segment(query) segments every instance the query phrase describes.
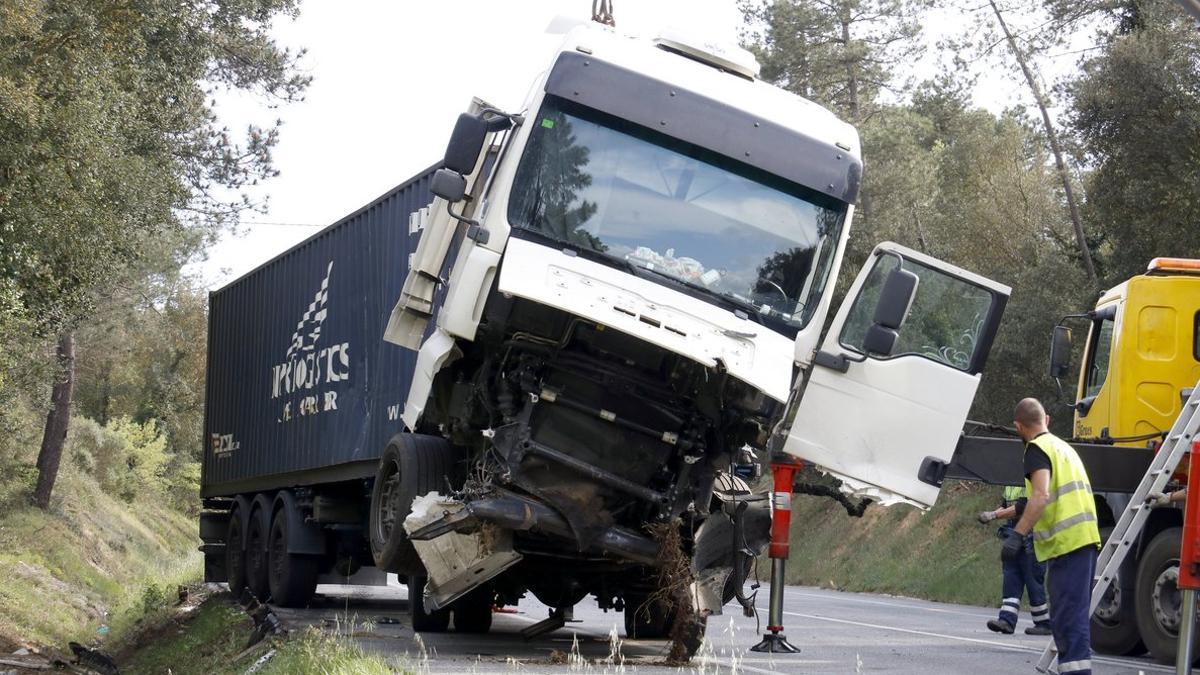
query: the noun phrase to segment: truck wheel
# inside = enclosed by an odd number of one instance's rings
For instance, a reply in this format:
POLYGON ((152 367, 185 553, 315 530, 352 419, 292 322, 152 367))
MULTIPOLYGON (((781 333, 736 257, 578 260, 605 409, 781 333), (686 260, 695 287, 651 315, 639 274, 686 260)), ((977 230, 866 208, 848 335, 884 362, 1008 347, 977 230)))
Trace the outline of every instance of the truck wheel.
POLYGON ((268 584, 273 603, 285 607, 305 607, 311 599, 316 589, 318 573, 318 559, 313 556, 288 553, 288 508, 281 508, 276 512, 271 526, 268 550, 269 573, 268 584))
POLYGON ((229 589, 235 599, 240 597, 246 585, 246 575, 245 540, 240 512, 234 511, 230 517, 225 542, 226 546, 225 550, 227 578, 229 589))
POLYGON ((484 634, 490 631, 493 618, 494 594, 489 586, 485 586, 470 593, 452 604, 454 625, 456 632, 484 634))
MULTIPOLYGON (((1097 652, 1122 656, 1143 654, 1146 649, 1141 639, 1137 623, 1134 599, 1136 595, 1136 566, 1130 564, 1120 571, 1102 600, 1091 620, 1090 630, 1092 646, 1097 652)), ((1111 527, 1101 531, 1102 539, 1106 540, 1111 532, 1111 527)))
POLYGON ((424 590, 427 579, 422 576, 410 576, 408 583, 410 617, 413 631, 419 633, 436 633, 445 632, 449 627, 451 615, 449 607, 431 612, 426 612, 423 601, 424 590))
POLYGON ((1174 664, 1180 619, 1181 595, 1177 587, 1181 528, 1175 527, 1164 530, 1155 536, 1143 552, 1138 564, 1136 584, 1136 620, 1142 639, 1156 661, 1166 664, 1174 664))
POLYGON ((415 573, 424 571, 419 559, 401 524, 411 511, 411 504, 415 498, 437 490, 445 491, 447 480, 457 488, 462 482, 464 452, 444 439, 430 436, 402 433, 393 437, 384 452, 377 470, 371 497, 369 537, 372 554, 377 567, 388 572, 415 573))
POLYGON ((268 533, 263 523, 264 519, 259 510, 255 510, 251 515, 247 532, 247 541, 245 557, 246 581, 246 586, 260 602, 266 602, 269 596, 268 565, 268 555, 267 548, 268 533))

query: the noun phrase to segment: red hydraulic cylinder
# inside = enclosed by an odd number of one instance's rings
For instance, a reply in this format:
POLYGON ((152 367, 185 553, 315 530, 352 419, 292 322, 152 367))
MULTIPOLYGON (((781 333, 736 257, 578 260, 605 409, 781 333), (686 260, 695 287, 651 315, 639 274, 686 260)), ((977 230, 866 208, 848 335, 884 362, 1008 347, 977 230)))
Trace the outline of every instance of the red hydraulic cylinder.
POLYGON ((790 525, 792 492, 796 472, 803 468, 803 463, 792 457, 780 453, 773 456, 771 466, 773 478, 771 538, 768 553, 772 563, 767 632, 759 643, 752 647, 750 651, 778 653, 795 653, 801 651, 789 643, 783 633, 783 599, 785 587, 785 565, 789 552, 788 538, 790 525))
POLYGON ((1200 440, 1192 442, 1191 455, 1188 474, 1188 492, 1184 516, 1180 557, 1179 575, 1177 585, 1179 589, 1200 590, 1200 440), (1191 489, 1194 485, 1198 489, 1191 489))

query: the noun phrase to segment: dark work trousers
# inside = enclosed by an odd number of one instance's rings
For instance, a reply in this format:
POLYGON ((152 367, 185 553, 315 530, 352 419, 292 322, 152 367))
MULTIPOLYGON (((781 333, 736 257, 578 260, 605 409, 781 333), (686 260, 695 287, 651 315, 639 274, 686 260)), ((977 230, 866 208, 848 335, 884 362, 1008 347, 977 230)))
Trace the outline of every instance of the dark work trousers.
POLYGON ((1027 592, 1031 615, 1035 624, 1044 624, 1050 620, 1049 610, 1044 582, 1046 568, 1045 564, 1037 561, 1032 548, 1032 537, 1027 535, 1024 548, 1017 560, 1002 562, 1003 578, 1003 598, 999 613, 999 619, 1015 627, 1018 622, 1018 614, 1022 596, 1027 592))
POLYGON ((1058 653, 1059 673, 1083 674, 1091 675, 1089 610, 1091 590, 1098 549, 1093 545, 1089 545, 1047 561, 1048 574, 1047 579, 1050 601, 1054 609, 1051 627, 1058 653))

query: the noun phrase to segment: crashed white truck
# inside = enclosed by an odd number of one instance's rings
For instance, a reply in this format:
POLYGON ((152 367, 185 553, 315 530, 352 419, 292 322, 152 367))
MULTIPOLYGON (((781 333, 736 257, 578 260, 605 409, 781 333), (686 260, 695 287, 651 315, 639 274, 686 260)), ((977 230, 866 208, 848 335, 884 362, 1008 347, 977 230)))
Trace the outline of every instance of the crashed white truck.
POLYGON ((292 606, 309 602, 319 574, 374 565, 408 580, 416 630, 488 631, 494 605, 512 605, 528 592, 556 611, 539 630, 558 627, 574 605, 590 595, 605 609, 624 610, 628 635, 663 638, 681 618, 679 604, 657 591, 666 541, 696 574, 687 605, 702 619, 740 595, 750 561, 768 542, 772 503, 748 487, 772 452, 798 457, 837 479, 844 493, 885 503, 932 504, 960 433, 1009 292, 1006 287, 898 245, 880 244, 870 256, 822 338, 859 188, 862 162, 857 132, 822 107, 757 79, 758 67, 748 52, 673 35, 639 40, 593 24, 571 31, 519 112, 504 112, 478 101, 459 118, 442 164, 213 296, 202 533, 208 577, 292 606), (235 355, 258 344, 275 359, 268 392, 238 373, 255 361, 235 355), (420 238, 414 250, 388 239, 396 229, 420 238))

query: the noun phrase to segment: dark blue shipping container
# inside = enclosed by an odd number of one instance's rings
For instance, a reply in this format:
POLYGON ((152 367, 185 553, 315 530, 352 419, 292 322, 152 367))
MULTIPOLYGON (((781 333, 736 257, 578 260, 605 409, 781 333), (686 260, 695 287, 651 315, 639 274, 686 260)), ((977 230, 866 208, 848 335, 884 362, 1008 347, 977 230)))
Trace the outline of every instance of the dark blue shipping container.
POLYGON ((371 476, 389 437, 402 429, 401 415, 417 354, 381 339, 392 309, 399 296, 420 233, 410 232, 410 215, 431 203, 431 168, 223 288, 210 294, 204 460, 202 468, 202 497, 217 496, 371 476))

